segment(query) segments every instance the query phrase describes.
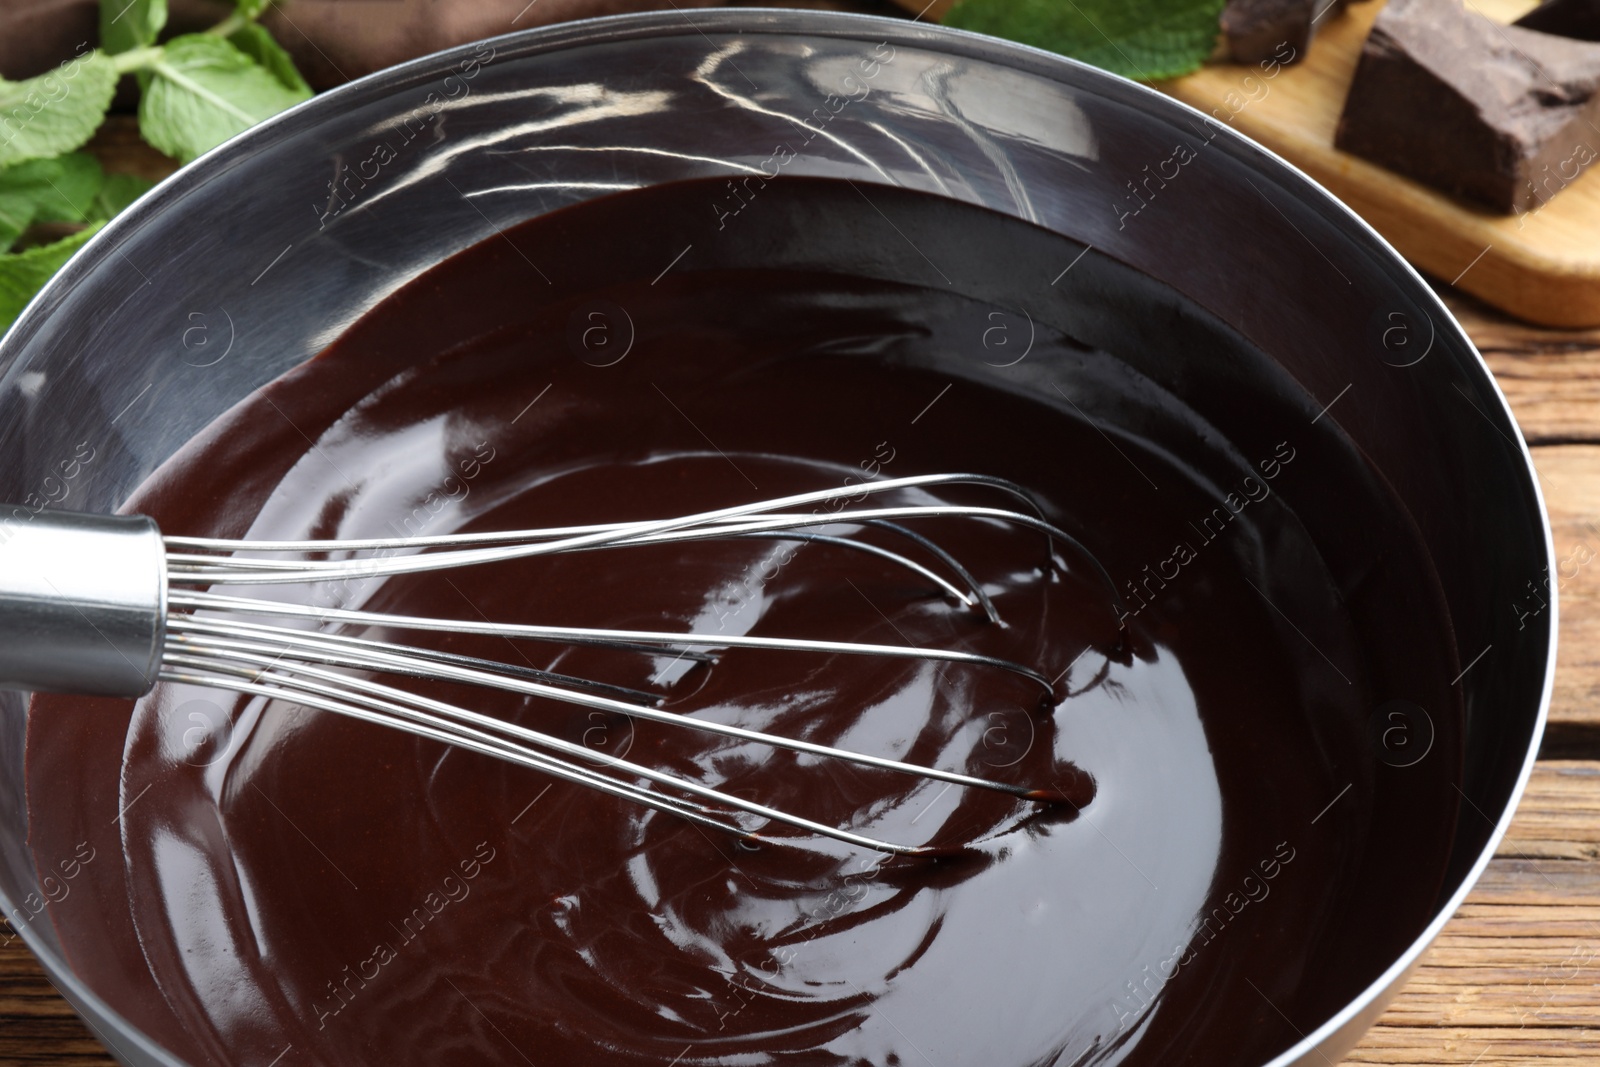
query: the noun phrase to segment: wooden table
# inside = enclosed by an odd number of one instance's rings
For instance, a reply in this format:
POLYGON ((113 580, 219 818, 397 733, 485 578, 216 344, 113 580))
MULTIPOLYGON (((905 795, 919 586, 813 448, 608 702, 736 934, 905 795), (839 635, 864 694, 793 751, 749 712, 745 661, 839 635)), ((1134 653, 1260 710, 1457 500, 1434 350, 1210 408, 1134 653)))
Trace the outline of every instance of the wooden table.
MULTIPOLYGON (((1594 559, 1561 587, 1560 658, 1548 733, 1541 760, 1510 832, 1485 875, 1404 992, 1345 1063, 1529 1067, 1600 1062, 1600 331, 1564 332, 1520 325, 1441 284, 1441 294, 1491 364, 1532 447, 1551 515, 1559 559, 1588 544, 1594 559)), ((0 1065, 48 1064, 54 1067, 113 1067, 114 1062, 51 986, 20 940, 0 936, 0 1065)), ((140 143, 130 123, 114 120, 92 145, 109 168, 160 178, 171 166, 140 143)))

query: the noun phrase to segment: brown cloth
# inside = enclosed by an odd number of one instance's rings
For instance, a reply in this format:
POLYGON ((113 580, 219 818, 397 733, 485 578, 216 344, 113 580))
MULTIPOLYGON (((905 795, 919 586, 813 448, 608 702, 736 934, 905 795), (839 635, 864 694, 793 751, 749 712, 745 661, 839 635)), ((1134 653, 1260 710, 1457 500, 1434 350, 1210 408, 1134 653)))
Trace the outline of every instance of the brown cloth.
MULTIPOLYGON (((660 8, 708 6, 718 0, 348 0, 346 0, 283 0, 263 20, 315 88, 324 89, 436 50, 531 27, 580 18, 660 8)), ((0 0, 0 76, 14 80, 42 73, 98 39, 98 5, 96 0, 0 0)), ((232 6, 218 0, 172 0, 167 33, 199 31, 225 18, 232 6)))

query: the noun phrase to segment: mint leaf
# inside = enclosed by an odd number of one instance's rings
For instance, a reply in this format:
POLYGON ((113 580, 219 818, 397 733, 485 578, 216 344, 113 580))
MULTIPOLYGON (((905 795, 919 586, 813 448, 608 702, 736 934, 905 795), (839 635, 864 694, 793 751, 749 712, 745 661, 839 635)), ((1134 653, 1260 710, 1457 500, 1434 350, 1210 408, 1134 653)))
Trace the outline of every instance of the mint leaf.
POLYGON ((30 300, 44 285, 99 228, 98 224, 90 228, 50 244, 31 248, 21 252, 0 255, 0 333, 10 327, 30 300))
POLYGON ((28 161, 0 172, 0 190, 11 189, 32 194, 39 206, 38 222, 85 222, 89 211, 106 178, 95 156, 82 152, 74 152, 53 159, 28 161))
POLYGON ((267 8, 271 6, 272 0, 236 0, 235 7, 238 15, 252 22, 260 18, 267 8))
POLYGON ((1211 54, 1219 31, 1219 16, 1226 0, 980 0, 963 0, 942 19, 948 25, 1000 37, 1050 50, 1131 78, 1155 80, 1191 73, 1211 54))
POLYGON ((100 167, 93 157, 83 153, 73 153, 55 159, 33 160, 0 170, 0 252, 4 252, 35 222, 84 222, 105 179, 100 167))
POLYGON ((114 62, 103 53, 95 50, 65 63, 54 71, 15 83, 0 79, 0 168, 29 159, 46 158, 74 150, 87 141, 101 123, 110 104, 119 75, 114 62))
POLYGON ((0 252, 7 250, 14 244, 17 238, 31 226, 36 216, 37 206, 31 199, 8 196, 4 191, 0 189, 0 252))
POLYGON ((187 162, 262 120, 306 98, 310 94, 293 90, 224 38, 203 34, 179 36, 166 44, 162 55, 141 72, 144 88, 139 109, 140 130, 145 139, 159 150, 187 162))
POLYGON ((4 187, 0 185, 0 252, 7 250, 14 244, 18 237, 30 227, 36 218, 37 205, 33 198, 8 194, 4 187))
POLYGON ((168 17, 167 0, 100 0, 99 24, 101 48, 108 53, 116 54, 151 45, 155 42, 168 17))
POLYGON ((107 176, 92 203, 88 213, 88 221, 106 221, 118 214, 151 189, 155 183, 130 174, 113 174, 107 176))
POLYGON ((297 70, 291 57, 276 41, 267 29, 251 22, 229 35, 227 40, 271 73, 283 86, 307 99, 312 93, 311 89, 297 70))

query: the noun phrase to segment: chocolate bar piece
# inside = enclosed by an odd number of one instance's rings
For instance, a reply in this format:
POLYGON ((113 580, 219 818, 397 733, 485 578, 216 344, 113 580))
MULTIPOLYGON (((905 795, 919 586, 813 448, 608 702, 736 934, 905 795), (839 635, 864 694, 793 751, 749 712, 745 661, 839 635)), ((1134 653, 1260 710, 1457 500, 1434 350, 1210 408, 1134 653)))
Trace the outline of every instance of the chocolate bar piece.
POLYGON ((1241 63, 1268 62, 1294 63, 1303 56, 1319 24, 1339 13, 1350 0, 1229 0, 1221 16, 1220 24, 1229 58, 1241 63))
POLYGON ((1600 45, 1492 22, 1454 0, 1392 0, 1379 15, 1363 51, 1336 131, 1335 146, 1433 187, 1502 213, 1523 213, 1543 204, 1600 156, 1600 45))
POLYGON ((1600 0, 1547 0, 1542 5, 1516 21, 1514 25, 1541 32, 1587 41, 1600 41, 1600 0))

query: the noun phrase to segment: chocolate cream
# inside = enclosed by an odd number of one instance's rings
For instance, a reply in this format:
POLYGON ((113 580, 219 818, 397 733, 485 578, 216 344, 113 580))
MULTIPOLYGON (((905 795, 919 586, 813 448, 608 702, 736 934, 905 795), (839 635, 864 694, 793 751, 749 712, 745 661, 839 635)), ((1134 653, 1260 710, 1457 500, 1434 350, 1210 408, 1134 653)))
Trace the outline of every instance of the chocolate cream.
MULTIPOLYGON (((1245 455, 1163 398, 1185 450, 1119 430, 1105 396, 1061 387, 1122 360, 1011 304, 973 297, 929 274, 886 279, 887 251, 829 267, 729 265, 775 233, 865 235, 883 217, 958 228, 994 248, 1079 250, 1024 223, 922 194, 875 187, 869 206, 846 183, 784 178, 729 221, 720 182, 689 182, 604 197, 530 221, 447 259, 375 306, 325 351, 245 398, 153 473, 126 503, 174 534, 277 538, 382 537, 652 518, 885 477, 947 471, 993 474, 1025 484, 1051 520, 1082 540, 1118 583, 1114 596, 1082 553, 1030 531, 962 518, 918 523, 983 582, 1003 622, 993 626, 880 559, 825 544, 742 539, 584 553, 419 576, 265 592, 298 602, 473 619, 938 645, 1022 661, 1059 680, 1053 706, 1027 681, 989 668, 735 649, 704 663, 669 655, 399 632, 372 635, 664 692, 665 709, 1068 793, 1072 802, 1039 805, 827 762, 557 703, 430 682, 418 689, 779 807, 897 841, 953 846, 954 857, 893 859, 772 829, 802 847, 719 834, 519 767, 290 703, 165 683, 139 702, 35 697, 27 732, 31 844, 41 868, 93 851, 50 917, 76 971, 128 1019, 193 1063, 876 1064, 1259 1063, 1292 1045, 1373 980, 1428 920, 1445 871, 1461 757, 1450 633, 1400 504, 1377 495, 1350 506, 1342 530, 1371 544, 1363 588, 1332 577, 1292 498, 1368 479, 1358 457, 1290 405, 1255 412, 1268 443, 1245 455), (1427 709, 1431 738, 1421 761, 1392 758, 1382 729, 1394 707, 1427 709), (668 267, 682 233, 655 238, 683 219, 706 220, 701 241, 668 267)), ((897 499, 1010 505, 990 490, 950 487, 897 499)), ((1127 271, 1093 251, 1075 272, 1127 271)))

